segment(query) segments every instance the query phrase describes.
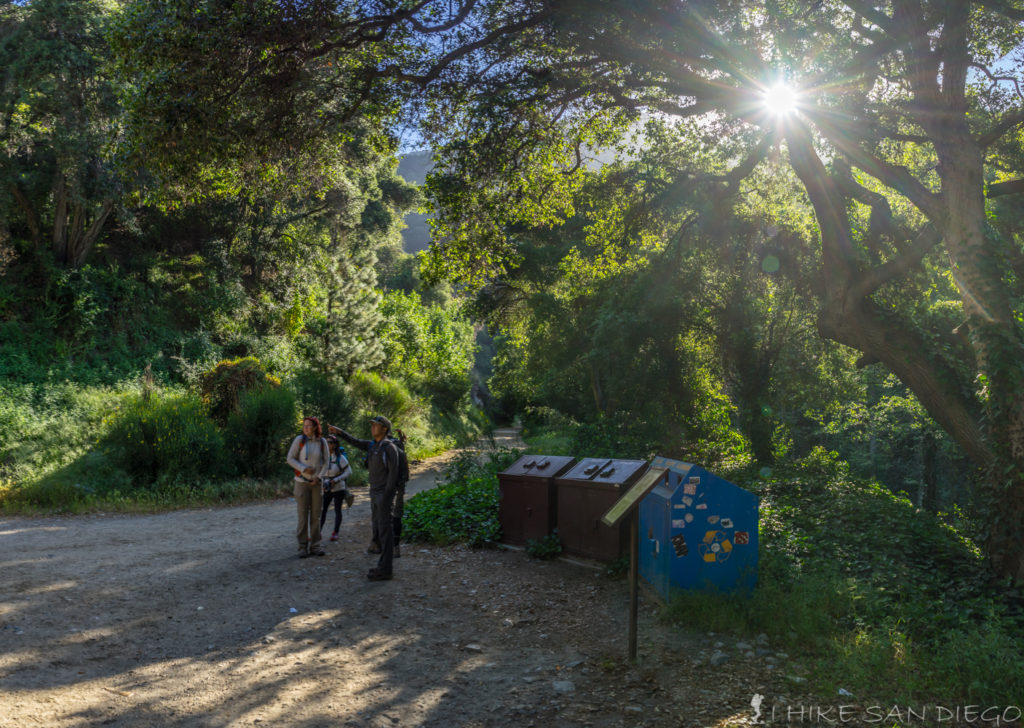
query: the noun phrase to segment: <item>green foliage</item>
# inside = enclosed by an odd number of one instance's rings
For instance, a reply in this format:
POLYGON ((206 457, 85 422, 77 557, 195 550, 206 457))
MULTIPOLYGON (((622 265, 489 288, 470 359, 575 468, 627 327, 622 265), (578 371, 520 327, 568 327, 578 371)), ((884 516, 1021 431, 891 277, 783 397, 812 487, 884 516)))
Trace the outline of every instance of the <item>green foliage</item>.
POLYGON ((420 492, 407 501, 403 518, 403 538, 413 541, 424 541, 442 545, 453 543, 465 543, 475 547, 496 543, 500 538, 500 526, 498 518, 498 496, 497 473, 505 469, 519 457, 519 452, 511 450, 500 450, 488 454, 486 462, 480 462, 480 456, 474 453, 463 453, 449 464, 440 477, 440 484, 432 489, 420 492))
POLYGON ((561 541, 555 529, 552 533, 539 539, 527 539, 526 546, 526 551, 531 557, 543 560, 547 560, 555 558, 562 553, 563 549, 561 541))
POLYGON ((350 431, 359 431, 358 426, 366 424, 358 420, 359 406, 350 386, 340 383, 337 378, 325 376, 313 370, 306 369, 294 373, 286 385, 295 392, 298 407, 303 416, 315 416, 323 423, 330 423, 350 431))
POLYGON ((203 399, 209 408, 210 415, 219 423, 226 423, 229 416, 240 411, 242 398, 247 392, 259 391, 280 386, 280 380, 268 374, 259 360, 254 357, 242 357, 232 360, 223 360, 202 376, 199 383, 203 399))
POLYGON ((5 110, 0 129, 0 186, 7 192, 0 200, 0 218, 38 251, 52 251, 52 262, 60 267, 78 268, 83 264, 113 208, 118 186, 113 168, 119 142, 120 109, 116 101, 117 87, 103 71, 110 54, 104 32, 110 18, 110 7, 103 2, 94 0, 44 0, 28 3, 5 3, 0 9, 0 104, 5 110))
POLYGON ((154 393, 128 397, 109 418, 101 447, 108 452, 113 461, 132 477, 133 487, 146 488, 159 483, 196 480, 205 475, 221 475, 230 472, 223 436, 209 417, 206 405, 196 397, 186 394, 154 393))
POLYGON ((572 434, 571 451, 578 453, 586 453, 586 457, 623 458, 635 458, 646 459, 652 455, 657 448, 657 434, 652 430, 658 426, 636 421, 634 414, 627 412, 621 412, 608 417, 602 417, 592 423, 583 423, 577 426, 572 434))
POLYGON ((243 395, 239 412, 229 415, 225 435, 226 445, 236 460, 238 471, 248 476, 264 478, 284 471, 287 448, 291 437, 301 429, 297 411, 295 395, 287 388, 270 388, 248 391, 243 395))
POLYGON ((354 395, 359 404, 364 419, 380 414, 387 416, 395 427, 405 428, 409 422, 423 415, 424 405, 414 397, 400 380, 384 377, 368 372, 361 372, 352 377, 349 384, 354 395))
POLYGON ((442 410, 455 408, 459 400, 467 396, 470 386, 469 374, 474 362, 475 349, 473 327, 457 305, 423 304, 417 292, 388 291, 380 310, 383 317, 379 332, 385 355, 384 370, 392 376, 400 377, 425 394, 442 410))
POLYGON ((928 415, 920 403, 896 377, 874 367, 859 371, 853 382, 858 388, 850 396, 828 403, 823 411, 811 411, 806 414, 820 426, 818 438, 822 445, 837 452, 857 475, 879 479, 896 492, 903 492, 928 511, 937 512, 957 503, 966 504, 972 501, 977 474, 964 454, 928 415))
POLYGON ((57 382, 44 385, 0 383, 0 483, 6 482, 12 491, 60 472, 93 447, 98 433, 103 431, 103 421, 119 400, 133 389, 126 387, 89 387, 57 382))

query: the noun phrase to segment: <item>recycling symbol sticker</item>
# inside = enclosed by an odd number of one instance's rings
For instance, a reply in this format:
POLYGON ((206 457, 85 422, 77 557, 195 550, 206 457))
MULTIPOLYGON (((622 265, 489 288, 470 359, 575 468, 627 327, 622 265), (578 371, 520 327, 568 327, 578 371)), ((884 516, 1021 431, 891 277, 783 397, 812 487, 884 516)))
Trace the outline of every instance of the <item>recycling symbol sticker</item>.
POLYGON ((729 557, 733 549, 733 545, 724 531, 718 530, 708 530, 705 534, 702 542, 699 547, 699 550, 704 562, 711 563, 720 563, 726 561, 729 557))

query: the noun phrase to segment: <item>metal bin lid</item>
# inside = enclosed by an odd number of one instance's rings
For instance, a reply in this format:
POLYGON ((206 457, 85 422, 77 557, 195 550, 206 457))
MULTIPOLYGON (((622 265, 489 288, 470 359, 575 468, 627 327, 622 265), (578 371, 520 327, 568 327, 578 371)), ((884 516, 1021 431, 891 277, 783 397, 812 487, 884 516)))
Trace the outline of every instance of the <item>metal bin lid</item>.
POLYGON ((642 460, 611 460, 595 474, 591 481, 596 483, 619 484, 632 482, 647 469, 648 463, 642 460))
POLYGON ((562 480, 590 481, 612 461, 607 458, 584 458, 577 463, 559 478, 562 480))
POLYGON ((569 456, 525 455, 499 474, 505 476, 532 476, 540 478, 557 477, 575 462, 575 457, 569 456))

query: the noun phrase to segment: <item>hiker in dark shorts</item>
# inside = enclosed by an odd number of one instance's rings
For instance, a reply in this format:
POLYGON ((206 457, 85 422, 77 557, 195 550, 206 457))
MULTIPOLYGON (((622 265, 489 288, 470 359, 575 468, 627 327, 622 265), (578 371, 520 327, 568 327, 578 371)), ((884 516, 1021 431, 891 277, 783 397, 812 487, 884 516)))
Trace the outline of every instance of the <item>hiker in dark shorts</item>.
POLYGON ((380 539, 380 555, 377 566, 368 570, 367 579, 375 581, 392 579, 393 573, 394 542, 393 521, 393 509, 400 473, 400 458, 397 447, 388 436, 392 425, 386 417, 379 415, 370 420, 371 440, 357 439, 337 426, 328 425, 328 429, 332 434, 336 434, 352 446, 367 452, 367 467, 374 528, 380 539))

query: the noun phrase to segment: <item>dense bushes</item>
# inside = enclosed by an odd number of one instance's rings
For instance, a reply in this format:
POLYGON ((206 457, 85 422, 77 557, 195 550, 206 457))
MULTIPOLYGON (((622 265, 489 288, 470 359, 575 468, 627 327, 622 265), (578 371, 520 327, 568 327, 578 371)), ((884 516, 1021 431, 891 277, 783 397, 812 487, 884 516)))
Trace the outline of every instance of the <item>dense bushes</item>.
POLYGON ((403 538, 410 541, 426 541, 442 545, 457 542, 478 546, 496 543, 501 537, 498 515, 498 494, 497 473, 505 469, 520 456, 520 452, 511 450, 500 450, 489 454, 486 462, 480 462, 480 456, 474 453, 466 453, 457 458, 445 469, 440 478, 441 482, 436 488, 420 492, 407 501, 403 519, 403 538))
POLYGON ((362 415, 370 416, 384 412, 393 422, 408 421, 420 416, 423 410, 422 406, 400 381, 382 377, 372 373, 360 373, 353 376, 350 382, 353 392, 362 405, 362 415))
POLYGON ((226 430, 228 443, 238 471, 250 476, 264 478, 269 476, 276 470, 280 470, 290 438, 299 430, 295 396, 291 391, 283 388, 272 388, 248 392, 242 399, 239 412, 229 416, 226 430))
POLYGON ((295 392, 298 408, 302 416, 315 416, 323 423, 331 423, 346 429, 353 429, 356 425, 358 402, 351 388, 335 379, 326 377, 319 373, 311 370, 301 370, 288 380, 288 387, 295 392))
POLYGON ((208 404, 211 417, 220 424, 226 423, 229 416, 240 412, 242 400, 246 393, 280 386, 280 380, 267 374, 259 359, 249 356, 219 362, 214 368, 201 376, 199 384, 204 401, 208 404))
MULTIPOLYGON (((0 385, 0 510, 19 511, 39 509, 69 511, 98 507, 127 508, 139 504, 159 505, 188 504, 267 495, 289 479, 284 450, 300 427, 300 415, 310 414, 365 435, 368 414, 386 414, 408 434, 410 457, 424 457, 476 438, 488 423, 464 409, 438 414, 397 380, 367 374, 353 375, 350 385, 309 371, 298 372, 282 384, 266 374, 257 358, 247 358, 223 363, 196 378, 196 389, 162 386, 149 377, 108 387, 84 387, 76 384, 0 385), (225 421, 213 419, 209 402, 219 404, 225 421), (205 397, 200 393, 199 381, 206 382, 205 397), (267 484, 254 484, 251 479, 267 480, 267 484)), ((365 479, 365 471, 355 462, 353 481, 357 485, 365 479)))
POLYGON ((182 394, 146 393, 130 397, 112 414, 102 445, 114 462, 143 486, 164 481, 195 479, 202 475, 215 477, 230 472, 226 459, 224 437, 210 418, 204 404, 194 396, 182 394))

